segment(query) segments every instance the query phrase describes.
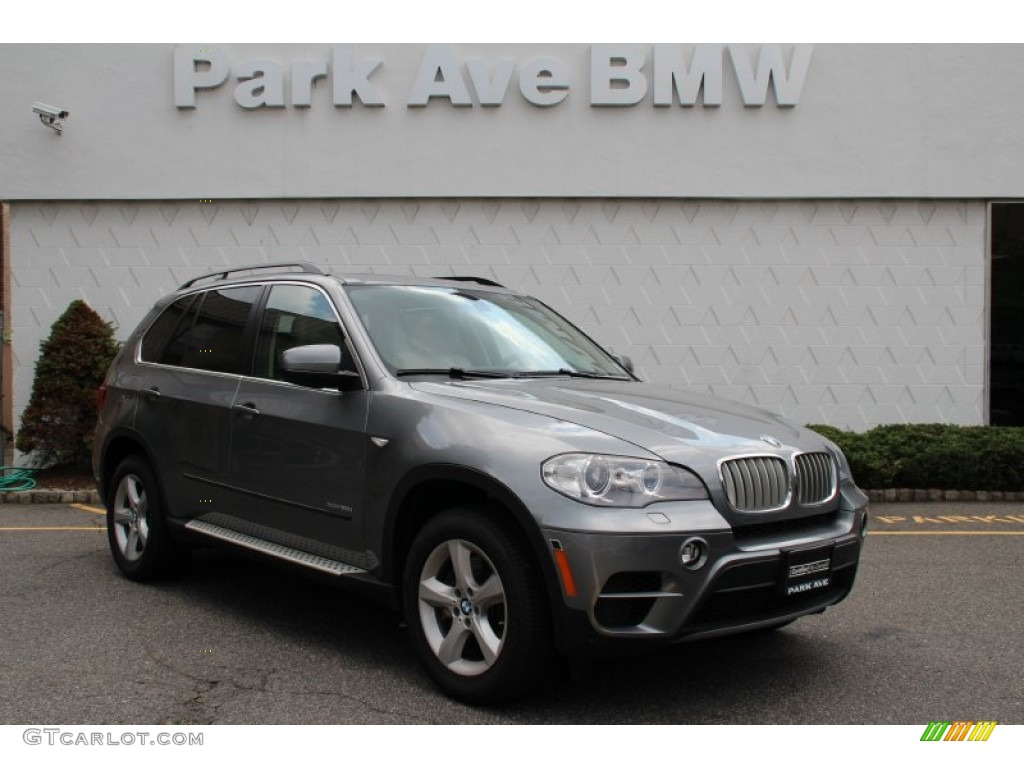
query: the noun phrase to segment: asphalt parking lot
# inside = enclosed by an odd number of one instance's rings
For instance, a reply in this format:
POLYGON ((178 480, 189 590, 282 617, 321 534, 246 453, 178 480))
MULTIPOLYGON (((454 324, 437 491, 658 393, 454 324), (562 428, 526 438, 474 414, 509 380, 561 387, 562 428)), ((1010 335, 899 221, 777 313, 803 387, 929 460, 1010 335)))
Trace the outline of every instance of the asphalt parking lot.
POLYGON ((1024 723, 1024 579, 1024 504, 874 504, 871 530, 854 596, 822 616, 806 618, 777 633, 681 645, 643 657, 598 662, 583 679, 558 678, 541 696, 497 709, 470 708, 438 695, 416 665, 396 615, 358 597, 281 570, 222 553, 200 552, 184 577, 155 585, 135 585, 119 576, 106 548, 102 516, 86 505, 0 505, 0 723, 198 724, 219 723, 836 723, 925 724, 938 718, 1024 723))

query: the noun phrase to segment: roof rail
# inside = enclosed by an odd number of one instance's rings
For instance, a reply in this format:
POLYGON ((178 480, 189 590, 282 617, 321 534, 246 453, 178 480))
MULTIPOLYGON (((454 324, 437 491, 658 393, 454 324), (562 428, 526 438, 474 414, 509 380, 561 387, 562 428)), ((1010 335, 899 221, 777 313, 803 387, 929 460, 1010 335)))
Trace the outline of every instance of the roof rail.
POLYGON ((471 276, 439 276, 434 279, 462 282, 469 282, 491 287, 506 288, 503 285, 495 281, 486 278, 471 276))
POLYGON ((305 273, 325 275, 326 273, 317 266, 308 262, 294 262, 292 263, 281 263, 259 264, 218 271, 198 276, 186 282, 179 287, 180 290, 190 287, 200 281, 212 278, 218 280, 226 280, 229 274, 240 272, 253 272, 259 270, 280 270, 284 268, 292 268, 305 273))

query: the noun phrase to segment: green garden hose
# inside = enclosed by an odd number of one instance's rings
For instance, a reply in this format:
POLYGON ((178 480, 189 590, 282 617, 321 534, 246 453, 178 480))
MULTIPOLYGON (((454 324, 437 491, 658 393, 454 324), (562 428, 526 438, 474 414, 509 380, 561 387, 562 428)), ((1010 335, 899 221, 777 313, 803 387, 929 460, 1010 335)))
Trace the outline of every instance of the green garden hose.
POLYGON ((0 492, 11 491, 23 491, 30 490, 36 487, 36 481, 33 477, 34 469, 9 466, 0 467, 0 492))

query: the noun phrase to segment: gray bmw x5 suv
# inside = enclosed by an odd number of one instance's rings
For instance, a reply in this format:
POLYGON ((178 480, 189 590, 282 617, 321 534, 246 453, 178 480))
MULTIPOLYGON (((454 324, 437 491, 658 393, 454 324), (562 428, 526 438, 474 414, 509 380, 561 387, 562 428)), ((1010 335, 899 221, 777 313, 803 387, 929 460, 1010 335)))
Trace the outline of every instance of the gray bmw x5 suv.
POLYGON ((610 354, 542 302, 478 278, 420 279, 330 275, 309 264, 255 266, 197 277, 157 303, 126 342, 104 381, 94 452, 94 475, 106 505, 110 550, 124 576, 141 581, 172 574, 196 547, 219 545, 246 551, 378 596, 404 613, 415 651, 435 684, 452 697, 484 703, 519 695, 543 681, 557 656, 577 659, 738 632, 772 629, 841 602, 853 588, 866 522, 866 503, 840 450, 825 438, 759 409, 641 383, 627 360, 610 354))

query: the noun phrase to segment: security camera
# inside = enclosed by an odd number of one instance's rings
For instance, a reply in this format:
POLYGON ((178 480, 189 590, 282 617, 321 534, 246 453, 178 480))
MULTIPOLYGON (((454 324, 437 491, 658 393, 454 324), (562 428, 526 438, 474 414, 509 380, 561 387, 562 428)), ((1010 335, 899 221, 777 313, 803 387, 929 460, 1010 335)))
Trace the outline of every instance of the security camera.
POLYGON ((57 107, 41 103, 33 103, 33 112, 37 113, 41 122, 56 131, 59 135, 62 131, 62 126, 59 121, 68 117, 69 111, 57 107))
POLYGON ((60 108, 41 103, 33 103, 33 111, 51 120, 66 118, 69 114, 69 112, 60 108))

